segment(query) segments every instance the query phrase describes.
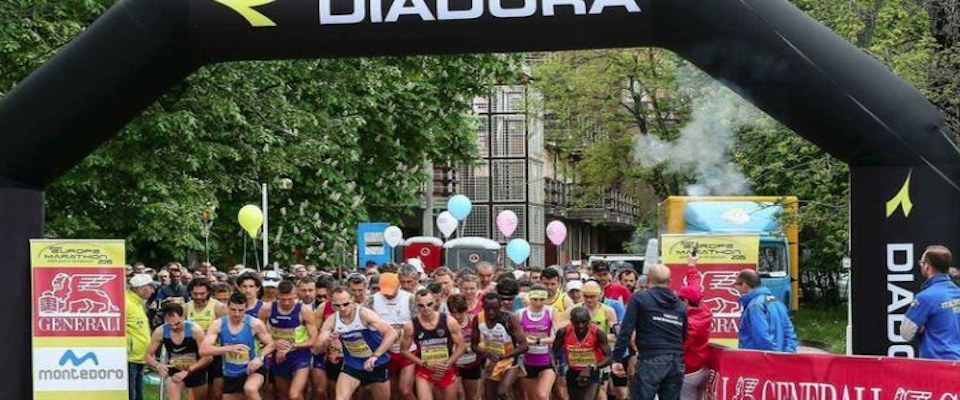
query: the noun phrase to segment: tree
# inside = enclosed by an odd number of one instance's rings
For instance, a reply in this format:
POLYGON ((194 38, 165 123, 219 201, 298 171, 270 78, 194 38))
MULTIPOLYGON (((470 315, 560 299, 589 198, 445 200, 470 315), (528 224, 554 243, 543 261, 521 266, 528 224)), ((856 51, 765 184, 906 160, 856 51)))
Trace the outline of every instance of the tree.
MULTIPOLYGON (((205 227, 209 224, 210 258, 233 262, 242 260, 246 241, 248 264, 253 264, 252 244, 236 225, 236 212, 245 204, 259 204, 259 182, 267 183, 271 194, 270 236, 273 262, 306 261, 331 265, 349 260, 357 222, 372 220, 397 222, 418 202, 417 193, 427 176, 422 167, 427 160, 442 163, 472 158, 475 142, 469 110, 473 96, 486 92, 491 83, 513 78, 513 56, 475 55, 464 56, 225 63, 206 67, 177 86, 47 190, 47 235, 59 237, 126 238, 133 259, 157 263, 203 252, 205 227)), ((110 2, 68 3, 34 0, 2 4, 4 14, 24 17, 26 23, 0 25, 0 59, 12 72, 1 77, 0 86, 5 92, 105 9, 110 2)))

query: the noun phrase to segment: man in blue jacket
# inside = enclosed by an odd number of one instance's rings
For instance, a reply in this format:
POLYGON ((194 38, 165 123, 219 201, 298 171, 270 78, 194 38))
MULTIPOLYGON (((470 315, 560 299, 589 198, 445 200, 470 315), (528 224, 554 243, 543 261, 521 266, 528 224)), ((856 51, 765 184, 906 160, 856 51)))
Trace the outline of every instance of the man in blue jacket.
POLYGON ((960 360, 960 290, 951 280, 947 273, 952 263, 952 256, 950 250, 943 246, 936 245, 928 247, 919 261, 921 272, 927 279, 908 310, 901 326, 901 336, 908 341, 919 335, 919 354, 920 358, 953 360, 960 360))
POLYGON ((739 326, 739 348, 746 349, 795 353, 797 342, 795 331, 784 303, 780 301, 766 288, 761 286, 761 279, 756 270, 745 269, 738 274, 734 287, 740 292, 742 297, 738 301, 742 310, 739 326))

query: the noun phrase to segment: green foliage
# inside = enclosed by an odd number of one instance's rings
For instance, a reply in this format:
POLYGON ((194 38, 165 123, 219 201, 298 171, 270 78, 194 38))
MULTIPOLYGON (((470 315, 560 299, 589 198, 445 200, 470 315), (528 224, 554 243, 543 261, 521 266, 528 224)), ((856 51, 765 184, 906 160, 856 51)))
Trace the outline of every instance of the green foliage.
POLYGON ((833 354, 845 354, 846 348, 846 341, 847 309, 843 303, 829 308, 804 308, 796 311, 792 316, 798 338, 803 345, 812 345, 823 346, 833 354))
MULTIPOLYGON (((177 86, 47 190, 47 234, 54 237, 126 238, 133 259, 157 263, 198 254, 203 258, 205 227, 209 226, 209 251, 212 259, 224 257, 223 262, 241 261, 246 239, 249 264, 253 264, 253 245, 236 223, 237 210, 245 204, 260 204, 259 182, 269 184, 271 260, 280 262, 305 261, 328 265, 350 259, 356 223, 368 220, 398 222, 418 201, 417 193, 427 177, 422 168, 425 162, 443 163, 472 158, 475 142, 470 113, 472 97, 486 92, 493 82, 514 79, 514 56, 470 55, 462 56, 228 63, 206 67, 177 86)), ((0 86, 5 92, 105 9, 107 2, 62 2, 35 0, 2 4, 3 15, 22 15, 27 22, 8 19, 0 25, 0 59, 6 73, 0 79, 0 86)))
POLYGON ((678 93, 676 82, 677 67, 683 63, 674 55, 660 49, 611 49, 554 53, 533 70, 533 85, 544 97, 543 105, 556 125, 564 128, 547 132, 546 141, 557 144, 561 153, 579 159, 577 171, 583 182, 593 194, 614 188, 638 197, 661 199, 678 192, 684 180, 675 176, 665 178, 662 168, 645 168, 632 162, 631 150, 637 135, 651 135, 659 139, 670 140, 676 137, 691 99, 678 93))

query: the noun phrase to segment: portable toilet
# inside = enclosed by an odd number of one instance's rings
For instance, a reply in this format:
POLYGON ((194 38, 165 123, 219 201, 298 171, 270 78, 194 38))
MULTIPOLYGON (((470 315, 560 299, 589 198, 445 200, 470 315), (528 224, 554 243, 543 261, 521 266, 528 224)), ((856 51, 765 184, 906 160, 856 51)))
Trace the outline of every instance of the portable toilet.
POLYGON ((439 238, 424 236, 415 236, 407 239, 404 243, 404 260, 414 258, 420 259, 424 265, 425 272, 429 274, 431 272, 442 265, 442 250, 443 242, 439 238))
POLYGON ((473 270, 478 263, 482 261, 488 262, 494 265, 498 265, 498 252, 502 246, 499 243, 490 239, 479 237, 464 237, 448 241, 443 246, 445 257, 445 266, 454 271, 458 271, 462 269, 468 269, 473 270))

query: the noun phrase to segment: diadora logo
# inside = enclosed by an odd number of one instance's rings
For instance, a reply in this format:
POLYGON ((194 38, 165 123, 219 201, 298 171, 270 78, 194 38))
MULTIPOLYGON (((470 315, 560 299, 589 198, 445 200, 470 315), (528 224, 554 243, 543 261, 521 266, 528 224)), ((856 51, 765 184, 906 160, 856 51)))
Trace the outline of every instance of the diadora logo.
POLYGON ((898 193, 892 198, 886 202, 886 217, 888 218, 893 215, 897 208, 901 208, 902 211, 905 218, 908 217, 913 207, 910 197, 910 182, 912 174, 912 170, 911 169, 898 193))
POLYGON ((99 361, 95 353, 91 352, 88 352, 81 357, 77 357, 73 350, 66 350, 59 360, 59 365, 63 366, 69 362, 74 366, 80 366, 87 362, 88 360, 93 362, 94 365, 99 366, 99 361))

